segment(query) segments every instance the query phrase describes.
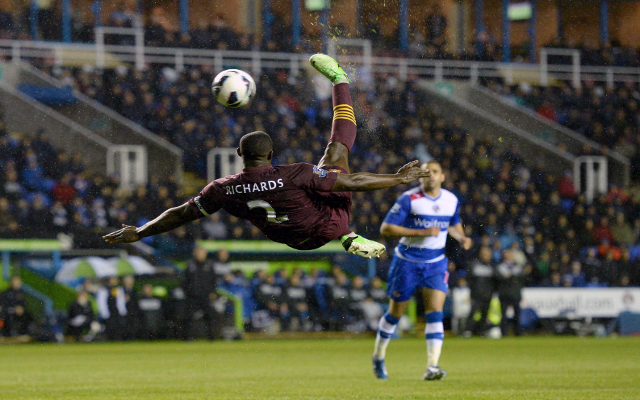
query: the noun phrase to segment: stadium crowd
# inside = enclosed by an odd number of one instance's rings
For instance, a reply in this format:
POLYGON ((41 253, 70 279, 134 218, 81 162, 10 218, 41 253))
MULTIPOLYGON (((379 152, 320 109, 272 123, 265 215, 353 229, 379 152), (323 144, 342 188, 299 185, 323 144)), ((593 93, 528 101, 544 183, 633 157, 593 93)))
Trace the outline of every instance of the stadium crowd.
MULTIPOLYGON (((554 275, 566 276, 573 270, 572 263, 579 260, 589 283, 603 285, 638 284, 637 246, 640 229, 640 199, 635 192, 625 192, 615 188, 590 204, 575 192, 569 171, 563 171, 557 176, 546 171, 543 160, 528 164, 517 148, 501 148, 488 138, 477 140, 462 129, 458 120, 448 123, 428 103, 412 81, 403 84, 391 76, 378 78, 368 86, 354 86, 353 96, 360 127, 352 159, 352 170, 387 173, 410 159, 439 159, 447 173, 445 187, 458 195, 462 201, 461 215, 469 235, 478 243, 494 249, 494 262, 500 262, 502 250, 514 247, 526 253, 531 273, 526 279, 528 285, 548 284, 554 275), (590 258, 588 249, 597 253, 590 258)), ((62 71, 63 78, 72 83, 80 90, 185 149, 185 169, 204 177, 207 151, 215 147, 233 147, 242 134, 254 130, 264 130, 274 137, 275 163, 314 162, 321 157, 332 117, 330 92, 305 75, 294 80, 283 71, 274 72, 259 79, 258 97, 250 108, 236 110, 226 109, 213 102, 209 87, 213 71, 203 66, 178 73, 169 69, 90 71, 80 69, 62 71)), ((51 219, 55 231, 63 221, 84 232, 125 223, 137 224, 154 217, 169 206, 187 199, 175 182, 162 183, 152 177, 149 185, 129 194, 117 190, 117 177, 86 177, 79 163, 81 156, 70 157, 41 144, 47 137, 43 134, 33 140, 16 141, 4 134, 0 155, 6 168, 1 206, 9 217, 2 222, 1 235, 26 236, 44 232, 36 221, 51 219), (47 160, 58 162, 64 167, 50 168, 47 160), (31 172, 37 163, 42 164, 37 175, 31 172), (56 170, 56 176, 43 172, 56 170)), ((163 255, 185 257, 190 254, 194 239, 259 239, 263 237, 255 227, 221 212, 213 217, 160 236, 150 241, 163 255)), ((406 185, 386 192, 355 193, 352 224, 356 231, 375 238, 382 219, 392 204, 387 201, 406 189, 406 185)), ((469 255, 454 251, 451 258, 462 272, 469 266, 469 255)), ((79 245, 99 245, 98 235, 81 235, 79 245)), ((636 114, 627 113, 625 123, 636 114)), ((585 104, 594 99, 585 95, 585 104)))
MULTIPOLYGON (((574 190, 570 172, 550 173, 542 161, 529 162, 517 148, 503 148, 489 138, 477 139, 467 133, 456 119, 449 122, 433 108, 413 81, 399 82, 392 76, 379 76, 368 85, 353 85, 354 105, 360 128, 351 159, 353 170, 387 173, 411 159, 439 159, 446 173, 445 187, 461 199, 460 213, 467 233, 477 244, 473 252, 459 252, 451 242, 450 286, 474 285, 473 267, 479 249, 489 249, 493 280, 500 282, 505 267, 516 285, 590 287, 640 285, 640 195, 615 188, 590 204, 574 190)), ((136 71, 123 68, 102 72, 81 69, 60 71, 60 77, 94 98, 184 149, 186 170, 204 177, 206 152, 215 147, 233 147, 243 133, 262 129, 274 137, 276 163, 315 162, 322 156, 332 118, 330 91, 304 74, 295 79, 280 70, 260 77, 256 103, 243 110, 224 109, 212 100, 210 87, 213 71, 206 66, 181 73, 165 68, 136 71)), ((59 234, 73 235, 76 248, 100 248, 100 234, 123 223, 138 225, 188 198, 174 178, 164 183, 152 176, 148 184, 130 193, 119 189, 118 176, 91 175, 82 167, 82 154, 69 154, 53 147, 44 130, 33 137, 7 131, 0 125, 0 238, 52 237, 59 234)), ((361 305, 363 292, 381 288, 378 279, 366 285, 358 276, 350 280, 335 271, 329 276, 319 272, 291 276, 258 274, 250 279, 239 273, 226 273, 216 278, 216 285, 244 297, 245 303, 257 305, 245 313, 257 330, 276 325, 286 329, 348 329, 369 326, 361 305), (302 293, 303 287, 307 305, 288 298, 302 293), (325 304, 317 296, 316 287, 322 287, 325 304)), ((577 98, 575 92, 562 89, 579 114, 583 133, 599 141, 590 127, 591 120, 617 135, 616 140, 637 140, 634 85, 605 91, 601 96, 597 87, 577 98)), ((222 213, 148 240, 164 257, 189 259, 196 239, 263 239, 261 233, 249 224, 222 213)), ((392 205, 389 200, 408 188, 404 185, 385 192, 355 193, 351 225, 358 232, 377 239, 381 220, 392 205)), ((501 88, 502 94, 534 103, 540 99, 552 100, 551 91, 534 96, 519 95, 520 88, 501 88)), ((174 290, 163 301, 146 301, 165 307, 161 314, 164 328, 174 290)), ((144 333, 139 335, 172 335, 189 336, 187 331, 178 333, 144 333)), ((207 323, 215 319, 201 310, 199 316, 207 323)), ((380 263, 382 272, 389 261, 384 256, 380 263)), ((116 329, 113 338, 129 335, 116 329)), ((559 122, 570 120, 571 108, 565 119, 558 117, 559 122)), ((610 148, 617 141, 601 141, 610 148)), ((557 104, 560 117, 566 113, 557 104)), ((210 304, 202 299, 195 304, 210 304)))
POLYGON ((631 159, 632 179, 636 182, 640 181, 640 111, 638 105, 640 101, 640 91, 637 83, 629 82, 612 86, 587 82, 580 88, 575 88, 565 82, 557 86, 544 87, 525 85, 514 86, 502 85, 495 81, 487 82, 488 88, 513 103, 531 108, 544 117, 559 123, 581 134, 608 149, 613 150, 631 159))
MULTIPOLYGON (((133 276, 107 278, 103 281, 85 280, 74 301, 70 303, 66 315, 58 320, 54 329, 78 341, 109 340, 137 340, 173 339, 190 340, 204 336, 212 340, 222 338, 237 338, 239 333, 234 328, 234 305, 223 293, 229 292, 243 300, 242 315, 246 330, 258 332, 346 330, 355 332, 374 331, 388 301, 382 281, 377 277, 369 282, 360 276, 348 277, 337 265, 329 272, 313 269, 306 273, 298 267, 288 274, 283 268, 271 274, 259 269, 249 278, 241 270, 232 270, 225 250, 219 251, 215 260, 208 257, 205 250, 198 246, 176 286, 165 287, 143 282, 137 283, 133 276), (95 299, 97 313, 90 300, 95 299)), ((28 310, 21 279, 16 275, 7 290, 0 293, 0 336, 39 336, 39 328, 28 310)))

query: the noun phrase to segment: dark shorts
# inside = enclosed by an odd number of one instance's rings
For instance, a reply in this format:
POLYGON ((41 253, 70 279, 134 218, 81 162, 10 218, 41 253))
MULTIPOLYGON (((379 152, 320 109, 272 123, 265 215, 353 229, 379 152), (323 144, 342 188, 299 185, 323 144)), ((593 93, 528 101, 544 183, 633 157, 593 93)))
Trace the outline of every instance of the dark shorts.
POLYGON ((423 263, 413 262, 399 258, 397 255, 394 255, 389 271, 388 284, 388 296, 395 301, 402 302, 410 299, 415 291, 418 287, 423 288, 435 289, 447 293, 448 289, 448 273, 447 269, 448 261, 446 257, 442 260, 432 263, 423 263))
MULTIPOLYGON (((287 243, 291 247, 300 250, 313 250, 321 247, 333 240, 337 239, 351 232, 349 228, 352 196, 352 192, 322 192, 317 194, 320 201, 326 204, 325 211, 326 217, 322 219, 326 222, 320 226, 316 226, 312 232, 309 232, 309 238, 296 243, 287 243)), ((342 167, 326 166, 322 168, 329 171, 335 170, 341 173, 347 173, 342 167)))

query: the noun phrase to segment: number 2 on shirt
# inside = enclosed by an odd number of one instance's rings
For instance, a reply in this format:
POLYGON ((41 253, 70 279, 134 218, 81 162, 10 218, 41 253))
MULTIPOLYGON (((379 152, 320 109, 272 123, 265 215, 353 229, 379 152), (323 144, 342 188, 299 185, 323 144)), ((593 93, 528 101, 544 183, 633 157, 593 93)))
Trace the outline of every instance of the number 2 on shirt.
POLYGON ((256 208, 260 208, 265 210, 267 214, 267 222, 280 223, 288 221, 288 216, 277 217, 275 209, 267 202, 262 200, 255 200, 247 202, 247 205, 250 210, 256 208))

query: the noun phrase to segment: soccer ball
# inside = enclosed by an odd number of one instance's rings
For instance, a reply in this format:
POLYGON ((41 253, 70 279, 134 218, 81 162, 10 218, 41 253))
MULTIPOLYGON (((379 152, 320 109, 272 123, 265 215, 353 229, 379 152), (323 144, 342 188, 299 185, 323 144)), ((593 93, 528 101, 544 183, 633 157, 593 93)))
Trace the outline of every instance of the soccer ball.
POLYGON ((254 81, 251 76, 242 70, 234 69, 228 69, 218 74, 214 79, 212 85, 212 91, 217 101, 221 104, 227 107, 235 108, 247 105, 251 100, 255 94, 256 90, 256 86, 254 81))

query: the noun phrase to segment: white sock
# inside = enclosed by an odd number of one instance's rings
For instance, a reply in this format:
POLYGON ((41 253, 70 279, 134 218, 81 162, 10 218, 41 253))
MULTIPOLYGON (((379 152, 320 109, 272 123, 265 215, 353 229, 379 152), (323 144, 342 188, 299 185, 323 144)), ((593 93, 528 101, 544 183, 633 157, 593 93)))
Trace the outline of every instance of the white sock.
POLYGON ((384 359, 386 355, 386 349, 390 341, 391 337, 394 333, 396 329, 399 320, 386 312, 381 318, 379 324, 379 328, 376 337, 373 354, 373 359, 384 359))
POLYGON ((348 79, 347 75, 343 75, 334 82, 332 82, 333 87, 334 86, 343 83, 350 83, 349 79, 348 79))
POLYGON ((438 366, 439 359, 443 343, 444 335, 443 322, 442 324, 443 316, 443 312, 433 312, 426 315, 425 337, 427 345, 427 367, 429 368, 438 366))

